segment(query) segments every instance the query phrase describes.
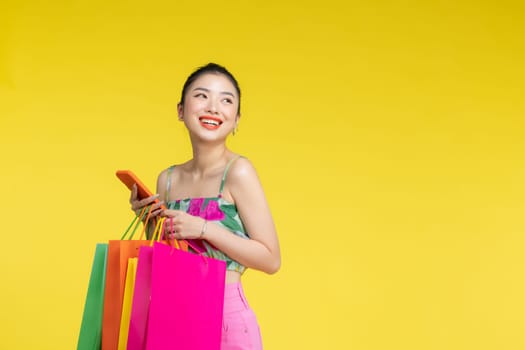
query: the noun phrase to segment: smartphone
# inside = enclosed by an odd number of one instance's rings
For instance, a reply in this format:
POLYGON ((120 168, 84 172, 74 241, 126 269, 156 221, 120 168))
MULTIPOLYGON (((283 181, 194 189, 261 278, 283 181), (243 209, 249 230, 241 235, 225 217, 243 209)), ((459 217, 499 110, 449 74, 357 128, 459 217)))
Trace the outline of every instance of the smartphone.
MULTIPOLYGON (((143 199, 149 197, 153 195, 151 191, 146 187, 132 171, 128 170, 117 170, 116 175, 127 187, 131 191, 134 183, 137 185, 137 194, 139 199, 143 199)), ((156 198, 154 203, 158 203, 160 199, 156 198)), ((161 205, 161 208, 166 209, 164 205, 161 205)))

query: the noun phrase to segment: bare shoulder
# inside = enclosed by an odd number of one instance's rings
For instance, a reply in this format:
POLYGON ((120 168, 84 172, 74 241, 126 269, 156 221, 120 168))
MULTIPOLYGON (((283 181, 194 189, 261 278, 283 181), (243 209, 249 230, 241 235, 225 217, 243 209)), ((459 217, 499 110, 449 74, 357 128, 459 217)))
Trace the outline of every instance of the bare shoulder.
POLYGON ((165 183, 168 175, 169 169, 172 167, 169 167, 163 170, 162 170, 158 176, 157 182, 160 183, 165 183))
POLYGON ((258 181, 258 176, 256 170, 254 166, 250 160, 244 157, 240 157, 234 161, 231 166, 228 173, 228 179, 227 179, 230 183, 234 184, 253 181, 258 181))
POLYGON ((186 162, 184 163, 171 165, 160 172, 158 179, 160 181, 166 181, 168 174, 171 174, 176 173, 187 166, 188 162, 186 162))
POLYGON ((225 187, 226 190, 230 195, 234 202, 243 202, 247 201, 258 200, 264 196, 261 182, 254 166, 250 160, 243 157, 241 157, 232 163, 227 175, 225 187))
POLYGON ((160 172, 157 179, 157 193, 159 193, 162 195, 166 188, 167 181, 168 175, 169 174, 175 170, 178 166, 179 165, 172 165, 165 169, 160 172))

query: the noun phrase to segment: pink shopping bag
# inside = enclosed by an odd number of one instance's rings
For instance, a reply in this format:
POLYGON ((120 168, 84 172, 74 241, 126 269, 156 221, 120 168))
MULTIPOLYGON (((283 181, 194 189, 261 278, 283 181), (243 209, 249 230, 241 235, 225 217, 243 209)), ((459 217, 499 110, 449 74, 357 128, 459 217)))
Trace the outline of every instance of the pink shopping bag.
POLYGON ((131 312, 127 346, 127 350, 145 350, 146 341, 146 335, 151 292, 151 272, 153 253, 153 247, 147 246, 142 246, 139 251, 138 262, 135 283, 135 287, 131 312))
MULTIPOLYGON (((146 340, 148 320, 149 310, 151 295, 151 278, 153 251, 153 244, 155 241, 159 242, 163 235, 164 222, 165 218, 161 218, 158 222, 152 236, 149 246, 141 246, 139 252, 135 284, 128 333, 127 350, 144 350, 146 345, 146 340)), ((174 244, 187 252, 188 243, 181 241, 172 241, 171 244, 174 244)))
POLYGON ((152 258, 151 289, 151 299, 148 320, 146 346, 146 350, 163 350, 167 349, 188 350, 220 350, 224 299, 224 295, 226 264, 222 261, 197 254, 182 251, 166 245, 154 242, 152 258))

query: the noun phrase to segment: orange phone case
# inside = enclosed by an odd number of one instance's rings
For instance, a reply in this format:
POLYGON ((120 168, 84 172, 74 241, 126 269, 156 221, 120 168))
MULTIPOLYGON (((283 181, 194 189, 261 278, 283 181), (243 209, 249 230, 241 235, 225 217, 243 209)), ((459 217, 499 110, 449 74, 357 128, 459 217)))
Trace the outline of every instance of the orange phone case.
MULTIPOLYGON (((151 191, 146 187, 132 171, 128 170, 117 170, 116 175, 127 187, 131 192, 133 184, 137 184, 138 199, 143 199, 149 197, 153 195, 151 191)), ((157 203, 160 201, 156 198, 155 203, 157 203)), ((160 206, 165 209, 164 205, 160 206)))

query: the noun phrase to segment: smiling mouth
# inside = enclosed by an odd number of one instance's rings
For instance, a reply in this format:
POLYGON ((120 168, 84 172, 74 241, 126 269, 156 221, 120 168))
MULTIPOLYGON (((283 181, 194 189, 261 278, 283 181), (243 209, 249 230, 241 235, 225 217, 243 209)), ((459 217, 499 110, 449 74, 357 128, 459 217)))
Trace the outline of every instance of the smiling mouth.
POLYGON ((222 119, 221 121, 220 119, 208 116, 204 116, 199 118, 200 124, 207 129, 212 130, 219 128, 219 127, 222 123, 222 119))

